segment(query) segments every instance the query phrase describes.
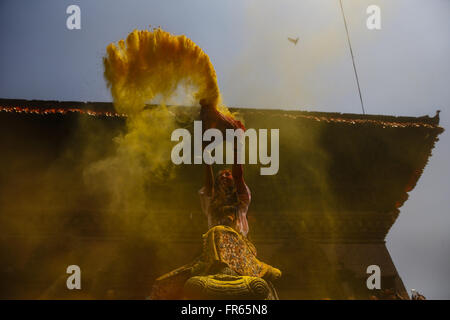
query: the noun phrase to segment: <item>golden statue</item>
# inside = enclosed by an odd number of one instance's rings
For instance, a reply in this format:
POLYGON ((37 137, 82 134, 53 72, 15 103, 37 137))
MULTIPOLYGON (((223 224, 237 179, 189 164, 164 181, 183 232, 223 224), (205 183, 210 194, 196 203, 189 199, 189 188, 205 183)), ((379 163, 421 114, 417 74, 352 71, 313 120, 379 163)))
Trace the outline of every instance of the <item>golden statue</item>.
MULTIPOLYGON (((214 179, 212 166, 205 164, 205 184, 199 191, 201 207, 203 212, 207 217, 209 230, 203 235, 203 243, 202 254, 192 262, 156 279, 150 297, 152 299, 279 299, 272 282, 281 276, 281 271, 257 259, 256 247, 247 239, 248 230, 247 213, 251 200, 251 192, 244 180, 242 164, 237 164, 236 157, 237 152, 235 146, 234 155, 234 163, 231 170, 227 169, 219 171, 214 179)), ((245 129, 241 122, 218 111, 215 106, 201 100, 201 111, 200 115, 205 129, 214 128, 221 130, 224 134, 226 129, 245 129)))

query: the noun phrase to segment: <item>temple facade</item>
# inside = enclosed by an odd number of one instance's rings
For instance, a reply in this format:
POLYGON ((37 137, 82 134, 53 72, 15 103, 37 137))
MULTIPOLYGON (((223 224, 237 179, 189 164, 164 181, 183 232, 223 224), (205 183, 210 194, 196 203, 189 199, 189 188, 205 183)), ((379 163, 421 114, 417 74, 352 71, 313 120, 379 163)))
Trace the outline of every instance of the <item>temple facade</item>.
MULTIPOLYGON (((115 114, 111 103, 95 103, 15 100, 0 99, 1 189, 0 199, 1 277, 6 280, 0 293, 0 298, 53 298, 142 299, 147 296, 156 277, 192 260, 200 252, 202 235, 207 231, 206 218, 201 214, 197 191, 203 184, 203 167, 198 165, 180 165, 172 183, 147 186, 148 198, 157 214, 152 220, 139 222, 139 230, 124 227, 123 217, 127 217, 127 212, 108 213, 108 197, 87 188, 83 172, 88 153, 90 161, 99 160, 114 151, 114 138, 126 130, 126 115, 115 114), (72 264, 79 265, 83 275, 83 290, 66 290, 66 267, 72 264), (146 235, 162 235, 157 239, 146 235)), ((385 238, 398 216, 409 193, 417 184, 440 134, 439 117, 408 117, 234 108, 248 128, 280 129, 280 161, 278 174, 271 176, 260 176, 259 165, 245 165, 245 179, 252 192, 252 201, 248 214, 250 228, 249 237, 258 250, 258 257, 281 270, 283 274, 275 285, 280 299, 367 299, 381 291, 367 289, 367 267, 374 264, 381 268, 381 289, 390 289, 407 299, 408 294, 386 247, 385 238)), ((193 130, 191 117, 180 117, 180 126, 193 130)), ((171 107, 174 113, 199 112, 194 108, 171 107)))

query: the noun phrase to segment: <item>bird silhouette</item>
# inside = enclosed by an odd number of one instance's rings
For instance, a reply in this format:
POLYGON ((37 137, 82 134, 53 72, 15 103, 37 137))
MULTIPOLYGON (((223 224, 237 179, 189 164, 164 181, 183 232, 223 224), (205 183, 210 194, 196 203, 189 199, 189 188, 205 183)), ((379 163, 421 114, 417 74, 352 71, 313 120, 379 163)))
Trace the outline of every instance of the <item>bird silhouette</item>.
POLYGON ((288 40, 293 43, 295 44, 293 45, 296 45, 299 39, 299 37, 296 38, 296 39, 289 37, 288 36, 288 40))

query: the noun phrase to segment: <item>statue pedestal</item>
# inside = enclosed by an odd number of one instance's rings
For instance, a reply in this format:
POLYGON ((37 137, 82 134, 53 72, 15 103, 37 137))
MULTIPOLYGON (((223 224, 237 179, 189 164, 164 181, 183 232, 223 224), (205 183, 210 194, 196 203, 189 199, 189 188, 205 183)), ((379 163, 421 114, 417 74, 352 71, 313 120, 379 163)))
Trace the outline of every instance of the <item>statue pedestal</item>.
POLYGON ((203 235, 203 248, 201 256, 192 262, 158 278, 155 283, 151 295, 151 299, 251 299, 256 300, 263 299, 279 299, 271 282, 281 277, 281 271, 261 261, 256 258, 256 249, 250 241, 230 227, 220 225, 212 228, 203 235))
POLYGON ((246 276, 235 276, 224 274, 215 274, 217 275, 201 276, 197 276, 189 278, 184 285, 184 298, 189 300, 193 299, 210 300, 208 299, 221 300, 277 300, 277 294, 271 285, 262 278, 246 276))

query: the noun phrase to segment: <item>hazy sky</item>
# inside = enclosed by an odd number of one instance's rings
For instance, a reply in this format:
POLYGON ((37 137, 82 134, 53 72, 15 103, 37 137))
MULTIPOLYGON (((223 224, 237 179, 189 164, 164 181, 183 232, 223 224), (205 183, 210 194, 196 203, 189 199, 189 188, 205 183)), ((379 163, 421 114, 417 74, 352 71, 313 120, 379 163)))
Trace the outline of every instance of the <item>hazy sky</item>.
MULTIPOLYGON (((125 1, 109 0, 84 1, 42 0, 36 1, 0 0, 0 98, 9 98, 99 101, 111 101, 102 73, 102 58, 108 43, 124 38, 135 28, 144 29, 150 25, 157 26, 176 34, 185 34, 197 43, 209 55, 218 75, 219 84, 225 104, 234 106, 362 113, 338 0, 299 0, 295 1, 237 0, 220 1, 204 0, 125 1), (75 3, 81 7, 81 30, 67 30, 66 25, 66 7, 75 3), (296 46, 287 41, 287 36, 301 38, 296 46)), ((437 109, 441 109, 441 125, 447 129, 450 121, 450 0, 343 0, 349 26, 365 107, 367 113, 411 116, 434 115, 437 109), (372 4, 380 5, 382 30, 369 31, 366 27, 366 8, 372 4)), ((450 138, 448 131, 443 133, 418 184, 401 210, 401 214, 387 237, 387 246, 407 289, 416 288, 430 298, 450 299, 450 168, 450 138)))

